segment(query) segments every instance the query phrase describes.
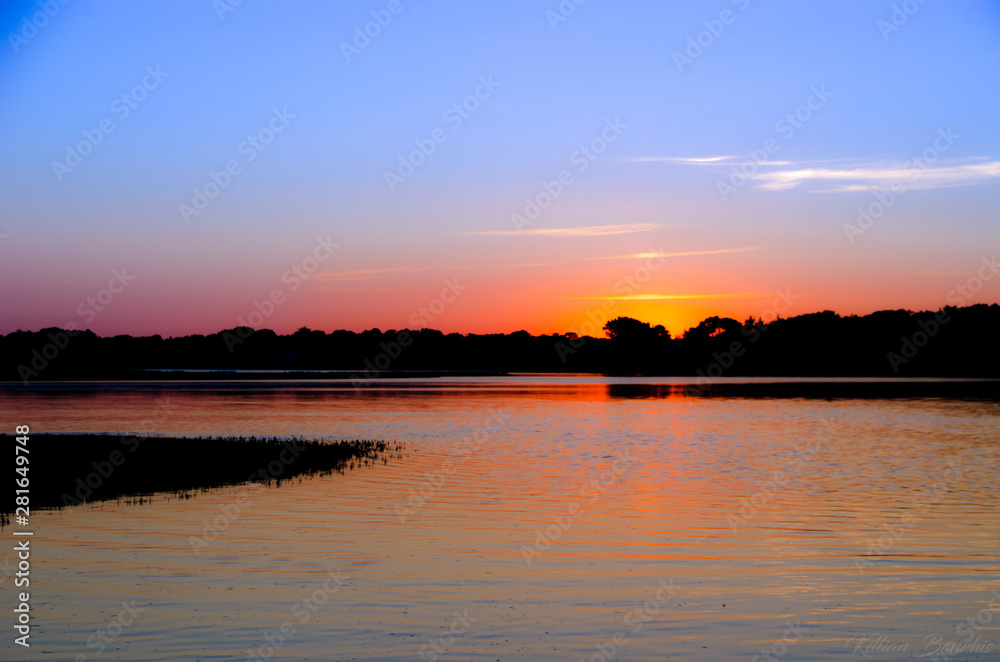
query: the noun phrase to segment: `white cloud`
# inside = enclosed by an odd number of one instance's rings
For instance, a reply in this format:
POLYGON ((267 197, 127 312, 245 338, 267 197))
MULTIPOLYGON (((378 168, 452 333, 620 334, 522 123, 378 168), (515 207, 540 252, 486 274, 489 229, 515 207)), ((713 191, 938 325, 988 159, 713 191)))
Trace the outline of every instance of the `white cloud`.
POLYGON ((730 156, 698 157, 680 157, 658 156, 639 156, 637 157, 623 157, 618 160, 630 162, 658 162, 688 165, 711 165, 734 160, 738 157, 730 156))
POLYGON ((875 164, 840 160, 786 161, 769 161, 757 164, 745 156, 681 157, 658 156, 642 156, 624 159, 636 162, 659 162, 720 168, 729 168, 748 162, 754 165, 756 172, 749 177, 762 189, 772 191, 788 190, 807 183, 814 183, 818 185, 812 192, 835 193, 881 190, 902 186, 904 190, 931 189, 975 185, 1000 177, 1000 160, 987 160, 982 157, 933 166, 919 167, 914 161, 875 164), (843 167, 815 167, 819 164, 835 163, 845 163, 843 167))
POLYGON ((782 190, 792 188, 807 182, 822 182, 825 186, 818 192, 844 192, 867 191, 890 188, 894 185, 901 186, 907 190, 940 188, 972 185, 1000 177, 1000 161, 919 168, 910 163, 837 169, 811 168, 758 173, 755 179, 762 181, 761 188, 768 190, 782 190))

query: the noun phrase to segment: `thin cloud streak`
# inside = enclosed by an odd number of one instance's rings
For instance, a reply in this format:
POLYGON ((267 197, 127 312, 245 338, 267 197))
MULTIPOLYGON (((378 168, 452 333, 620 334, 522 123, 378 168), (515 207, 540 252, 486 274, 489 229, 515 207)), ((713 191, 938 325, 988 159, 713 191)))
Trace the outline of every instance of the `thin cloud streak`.
POLYGON ((740 293, 718 294, 657 294, 649 293, 621 296, 574 297, 553 297, 558 299, 603 301, 607 300, 624 301, 646 301, 679 300, 724 299, 761 298, 765 298, 774 295, 767 293, 740 293))
POLYGON ((929 271, 927 272, 904 272, 899 275, 903 276, 926 277, 966 277, 970 275, 968 272, 954 271, 929 271))
POLYGON ((612 256, 597 258, 593 259, 642 259, 683 257, 722 254, 726 254, 761 250, 761 247, 753 246, 745 247, 722 249, 698 251, 676 252, 670 253, 668 252, 656 251, 626 255, 612 256))
POLYGON ((727 168, 748 163, 755 163, 759 167, 792 166, 804 166, 810 164, 818 164, 842 162, 847 163, 853 160, 841 158, 835 159, 815 159, 796 161, 766 159, 766 161, 757 161, 748 154, 731 156, 692 157, 649 156, 633 157, 626 157, 620 160, 631 162, 653 162, 714 167, 718 168, 723 167, 727 168))
POLYGON ((335 291, 342 292, 352 291, 353 292, 392 292, 396 290, 389 288, 374 288, 352 287, 321 287, 316 289, 316 291, 325 292, 335 291))
MULTIPOLYGON (((976 157, 976 161, 949 165, 918 167, 912 161, 887 164, 855 162, 842 168, 806 167, 815 164, 845 162, 843 159, 793 161, 768 161, 755 164, 756 173, 749 176, 762 190, 775 191, 788 190, 809 182, 820 182, 825 185, 810 192, 828 193, 864 192, 890 188, 894 185, 903 186, 908 190, 944 188, 973 185, 1000 177, 1000 160, 981 162, 985 157, 976 157)), ((634 162, 659 162, 686 165, 726 168, 750 161, 747 156, 675 157, 663 156, 642 156, 622 159, 634 162)))
POLYGON ((760 173, 755 178, 763 181, 761 188, 768 190, 783 190, 793 188, 810 181, 829 182, 861 182, 854 184, 843 184, 819 191, 824 192, 853 192, 889 188, 895 184, 904 186, 908 189, 929 189, 971 185, 1000 176, 1000 161, 991 161, 986 163, 920 168, 905 164, 898 164, 887 166, 844 169, 833 169, 813 168, 760 173))
POLYGON ((670 163, 688 165, 710 165, 738 159, 738 157, 726 155, 727 156, 701 157, 685 157, 651 156, 623 157, 617 160, 629 162, 655 162, 670 163))
POLYGON ((581 227, 577 228, 547 228, 519 230, 502 230, 459 233, 463 235, 480 236, 536 236, 559 237, 592 237, 647 232, 663 227, 657 224, 645 223, 629 224, 581 227))
MULTIPOLYGON (((411 272, 444 271, 448 272, 487 269, 532 268, 569 265, 591 260, 617 260, 684 257, 758 251, 762 247, 750 246, 744 247, 699 251, 673 252, 654 251, 625 255, 605 256, 550 262, 540 262, 446 266, 410 267, 403 267, 319 273, 312 275, 311 279, 317 282, 340 282, 374 280, 387 275, 411 272)), ((325 291, 363 289, 344 287, 340 288, 321 288, 325 291)))
MULTIPOLYGON (((322 282, 333 282, 371 280, 390 274, 409 272, 426 272, 431 271, 448 272, 483 269, 502 269, 544 267, 572 264, 579 261, 561 261, 555 262, 473 265, 447 266, 408 267, 320 273, 310 276, 311 280, 322 282)), ((339 289, 360 289, 358 288, 325 288, 326 290, 339 289)))

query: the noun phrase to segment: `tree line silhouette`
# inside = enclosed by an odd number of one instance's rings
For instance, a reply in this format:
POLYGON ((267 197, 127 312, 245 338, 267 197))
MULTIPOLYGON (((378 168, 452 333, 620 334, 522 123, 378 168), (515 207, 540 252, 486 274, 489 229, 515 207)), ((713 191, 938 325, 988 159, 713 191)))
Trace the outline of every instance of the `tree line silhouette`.
POLYGON ((14 332, 0 337, 0 379, 10 381, 129 379, 232 379, 225 371, 268 371, 269 378, 302 377, 280 371, 344 371, 316 376, 368 380, 420 371, 424 374, 460 372, 502 373, 521 372, 587 372, 613 375, 744 376, 873 376, 1000 377, 1000 305, 978 305, 913 313, 905 310, 880 311, 866 316, 841 316, 829 310, 767 322, 711 317, 674 339, 666 329, 623 316, 607 322, 603 338, 566 334, 532 335, 525 331, 490 334, 447 334, 431 329, 350 332, 343 329, 329 333, 304 328, 284 337, 270 330, 239 327, 213 334, 165 338, 158 335, 100 337, 90 331, 69 332, 56 328, 14 332))

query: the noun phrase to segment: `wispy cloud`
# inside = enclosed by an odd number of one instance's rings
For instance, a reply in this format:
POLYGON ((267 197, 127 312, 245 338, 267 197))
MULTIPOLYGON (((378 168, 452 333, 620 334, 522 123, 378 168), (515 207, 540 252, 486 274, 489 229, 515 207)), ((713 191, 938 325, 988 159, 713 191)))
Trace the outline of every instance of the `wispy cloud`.
POLYGON ((316 289, 319 291, 332 291, 345 292, 349 291, 366 292, 389 292, 396 291, 392 288, 381 288, 359 287, 321 287, 316 289))
POLYGON ((635 162, 660 162, 681 165, 728 168, 747 162, 752 163, 754 172, 750 177, 762 189, 772 191, 788 190, 810 182, 819 184, 812 192, 831 193, 870 191, 900 186, 908 190, 942 188, 973 185, 1000 178, 1000 160, 987 160, 981 157, 934 166, 918 167, 913 161, 899 162, 867 163, 842 159, 826 160, 785 161, 771 160, 757 164, 744 155, 736 156, 683 157, 663 156, 627 157, 623 160, 635 162), (816 167, 821 164, 843 164, 843 167, 816 167))
POLYGON ((503 230, 472 232, 459 233, 463 235, 486 236, 535 236, 558 237, 588 237, 605 236, 646 232, 659 228, 659 225, 650 223, 640 223, 636 224, 629 224, 594 226, 571 228, 544 228, 519 230, 503 230))
MULTIPOLYGON (((747 162, 754 162, 746 155, 725 155, 723 156, 699 157, 651 156, 623 157, 618 160, 627 162, 644 163, 666 163, 678 165, 688 165, 712 167, 731 167, 747 162)), ((781 166, 794 165, 793 161, 767 160, 766 166, 781 166)), ((808 163, 818 163, 830 161, 811 161, 808 163)))
POLYGON ((719 165, 717 164, 738 160, 738 156, 727 156, 699 157, 648 156, 626 157, 619 158, 619 160, 629 162, 653 162, 670 163, 686 165, 719 165))
POLYGON ((900 274, 904 276, 927 277, 964 277, 969 275, 969 272, 953 271, 928 271, 926 272, 904 272, 900 274))
MULTIPOLYGON (((572 264, 571 260, 550 262, 514 263, 463 265, 452 266, 441 265, 422 267, 404 267, 319 273, 310 276, 310 281, 327 282, 359 281, 374 280, 391 274, 423 272, 445 272, 449 273, 461 271, 485 269, 505 269, 545 267, 572 264)), ((338 287, 334 288, 322 288, 328 291, 341 290, 343 291, 368 288, 338 287)))
POLYGON ((774 295, 767 293, 736 293, 714 294, 660 294, 649 293, 620 296, 572 297, 558 297, 561 298, 575 300, 589 300, 642 301, 681 300, 726 299, 755 298, 763 298, 774 295))
MULTIPOLYGON (((578 264, 582 261, 595 260, 615 260, 661 258, 669 258, 710 255, 757 251, 761 247, 750 246, 744 247, 696 251, 676 252, 653 251, 625 255, 603 256, 557 261, 498 263, 500 264, 441 265, 418 267, 400 267, 317 273, 310 277, 313 282, 332 283, 375 280, 397 274, 435 271, 440 272, 455 272, 486 269, 508 269, 535 268, 578 264)), ((356 290, 377 291, 366 288, 341 286, 321 288, 325 291, 352 291, 356 290)), ((673 295, 669 298, 686 298, 687 295, 673 295)), ((603 236, 595 233, 595 235, 571 235, 574 236, 603 236)), ((628 227, 626 226, 600 226, 604 227, 628 227)), ((653 227, 660 227, 650 224, 641 224, 653 227)))
POLYGON ((793 188, 807 182, 820 182, 826 185, 817 192, 845 192, 868 191, 888 188, 899 184, 908 190, 940 188, 971 185, 1000 177, 1000 161, 989 161, 984 163, 969 163, 958 165, 918 168, 908 163, 901 163, 877 166, 835 169, 821 168, 810 168, 759 173, 756 178, 765 190, 781 190, 793 188))
POLYGON ((625 255, 601 257, 595 259, 638 259, 661 258, 668 258, 696 256, 722 254, 757 251, 762 247, 751 246, 745 247, 697 251, 677 252, 671 252, 655 251, 625 255))

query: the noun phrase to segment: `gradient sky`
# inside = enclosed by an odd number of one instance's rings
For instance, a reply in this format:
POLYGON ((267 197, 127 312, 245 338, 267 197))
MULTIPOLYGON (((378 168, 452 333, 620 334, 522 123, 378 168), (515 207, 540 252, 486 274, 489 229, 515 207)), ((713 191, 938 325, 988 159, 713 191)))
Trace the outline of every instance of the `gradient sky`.
MULTIPOLYGON (((664 325, 676 335, 708 315, 766 316, 780 290, 793 296, 787 315, 831 309, 845 315, 889 308, 937 309, 998 250, 1000 231, 1000 6, 987 0, 927 0, 924 4, 883 1, 835 3, 748 0, 699 2, 450 1, 281 2, 188 0, 85 3, 52 1, 46 17, 43 3, 3 2, 0 53, 0 333, 73 323, 103 335, 212 333, 236 325, 277 289, 280 301, 261 324, 284 334, 302 326, 330 330, 427 326, 449 332, 574 332, 606 311, 664 325), (513 219, 566 170, 573 180, 520 231, 513 219), (231 160, 240 172, 196 215, 181 213, 231 160), (434 151, 402 181, 387 184, 386 172, 435 135, 434 151), (844 228, 881 198, 888 208, 859 234, 844 228), (71 171, 61 166, 88 133, 102 139, 71 171), (361 49, 344 53, 374 16, 385 22, 361 49), (329 258, 312 263, 318 236, 339 245, 329 258), (577 151, 603 136, 612 140, 591 160, 577 151), (244 142, 270 125, 281 128, 265 146, 244 142), (479 91, 480 97, 463 118, 451 109, 479 91), (123 268, 128 285, 99 295, 123 268), (293 267, 316 268, 306 281, 285 273, 293 267), (438 303, 448 280, 464 289, 438 303), (742 164, 750 179, 730 178, 742 164), (911 162, 926 150, 930 163, 911 162)), ((1000 278, 990 279, 963 304, 1000 301, 1000 278)))

